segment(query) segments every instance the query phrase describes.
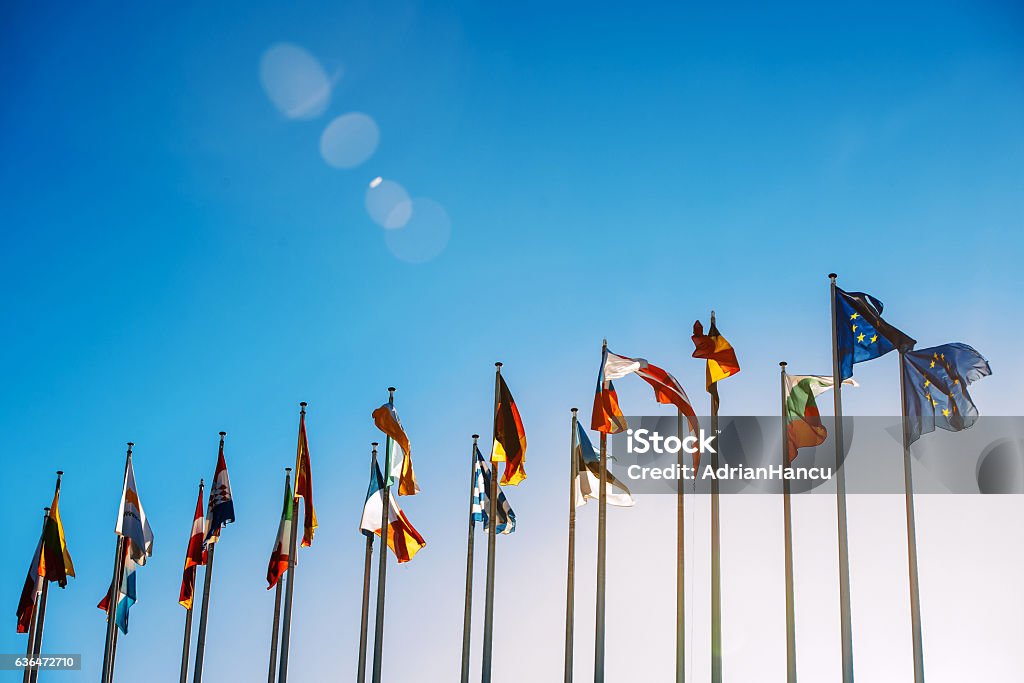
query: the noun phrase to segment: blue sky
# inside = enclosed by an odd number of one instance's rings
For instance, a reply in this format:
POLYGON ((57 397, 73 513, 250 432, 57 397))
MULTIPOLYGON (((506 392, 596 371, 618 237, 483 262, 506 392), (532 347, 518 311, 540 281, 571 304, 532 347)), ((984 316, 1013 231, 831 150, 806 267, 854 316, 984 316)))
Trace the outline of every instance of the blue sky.
MULTIPOLYGON (((714 308, 745 369, 723 389, 723 411, 775 414, 779 359, 801 374, 829 371, 827 272, 839 271, 841 286, 869 291, 886 303, 887 318, 926 345, 963 340, 984 352, 996 372, 973 391, 984 413, 1020 414, 1019 300, 1024 202, 1024 46, 1021 9, 1007 2, 752 6, 723 9, 671 2, 636 7, 528 2, 511 5, 304 2, 86 7, 8 4, 0 12, 0 104, 4 380, 0 403, 0 444, 14 484, 3 502, 12 558, 0 573, 12 614, 55 469, 65 469, 64 518, 79 577, 50 600, 46 649, 82 652, 90 680, 102 647, 102 614, 93 607, 108 583, 125 440, 137 442, 136 475, 156 536, 156 556, 139 574, 141 599, 118 659, 123 671, 146 666, 155 680, 173 680, 182 618, 175 596, 199 477, 213 477, 218 431, 224 428, 239 521, 226 531, 218 560, 208 673, 248 677, 264 671, 271 603, 261 584, 277 524, 281 469, 293 461, 298 402, 306 399, 321 527, 315 546, 301 555, 295 661, 298 680, 318 680, 312 653, 334 652, 343 671, 354 667, 362 543, 355 529, 366 484, 368 443, 378 438, 368 414, 395 384, 399 411, 412 437, 423 495, 402 502, 430 545, 414 563, 395 571, 387 631, 447 681, 457 663, 469 434, 489 430, 493 361, 502 360, 530 436, 526 484, 508 494, 520 516, 520 531, 508 540, 507 581, 518 567, 547 567, 506 623, 561 621, 564 461, 570 406, 588 411, 603 336, 618 353, 644 356, 672 370, 700 403, 703 367, 689 356, 691 322, 714 308), (399 259, 364 205, 369 183, 379 175, 444 208, 452 229, 441 253, 422 264, 399 259), (261 59, 280 43, 301 47, 319 64, 332 86, 319 114, 291 119, 276 108, 260 75, 261 59), (321 134, 334 117, 360 111, 375 120, 381 140, 368 160, 352 169, 332 168, 320 155, 321 134)), ((863 389, 850 393, 848 411, 867 415, 899 410, 895 359, 885 358, 856 370, 863 389)), ((526 647, 544 680, 554 680, 560 656, 540 631, 526 647)), ((622 383, 622 402, 651 409, 646 388, 622 383)), ((756 551, 739 516, 730 545, 756 551)), ((616 515, 622 540, 639 533, 628 512, 616 515)), ((864 665, 901 671, 881 649, 864 665)), ((0 650, 20 651, 12 616, 0 650)), ((1022 665, 1018 658, 993 661, 993 677, 1022 665)), ((838 671, 807 656, 820 681, 838 671)), ((981 545, 985 566, 1010 567, 981 545)), ((945 523, 967 513, 935 504, 945 523)), ((637 580, 642 572, 625 565, 619 580, 637 580)), ((672 659, 652 656, 655 677, 672 659)), ((979 525, 994 513, 976 503, 979 525)))

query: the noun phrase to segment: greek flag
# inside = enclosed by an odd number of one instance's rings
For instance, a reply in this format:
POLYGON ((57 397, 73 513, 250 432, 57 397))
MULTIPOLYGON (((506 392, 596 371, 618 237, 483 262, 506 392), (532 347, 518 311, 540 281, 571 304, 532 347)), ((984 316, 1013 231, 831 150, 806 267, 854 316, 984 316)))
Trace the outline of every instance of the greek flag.
MULTIPOLYGON (((489 530, 489 517, 490 501, 489 496, 491 467, 477 447, 475 451, 475 470, 472 512, 473 522, 482 522, 485 531, 489 530)), ((495 529, 496 533, 503 534, 510 534, 514 532, 516 527, 516 516, 499 485, 498 490, 497 512, 498 522, 495 529)))

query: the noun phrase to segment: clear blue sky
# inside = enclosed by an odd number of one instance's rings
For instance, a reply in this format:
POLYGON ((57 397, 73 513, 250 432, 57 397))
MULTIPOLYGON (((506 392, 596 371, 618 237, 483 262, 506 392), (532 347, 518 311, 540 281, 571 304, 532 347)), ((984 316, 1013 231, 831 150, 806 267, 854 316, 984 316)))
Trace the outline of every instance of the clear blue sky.
MULTIPOLYGON (((0 651, 22 651, 12 616, 56 468, 66 470, 63 514, 79 577, 51 597, 45 649, 85 653, 84 681, 96 678, 104 618, 94 607, 108 584, 125 440, 137 442, 136 478, 156 535, 154 561, 139 572, 140 601, 119 652, 120 671, 147 669, 147 681, 176 676, 182 617, 175 598, 199 477, 213 477, 218 431, 224 428, 238 519, 219 548, 207 671, 215 678, 249 680, 264 672, 272 598, 261 587, 279 516, 281 468, 293 462, 298 401, 310 401, 308 424, 321 531, 300 559, 295 664, 298 680, 316 680, 325 655, 344 672, 354 668, 362 542, 356 531, 374 430, 369 415, 395 383, 398 409, 411 435, 423 494, 402 503, 429 543, 417 561, 394 572, 388 626, 392 654, 404 640, 439 680, 451 680, 458 661, 469 433, 489 431, 493 361, 502 360, 529 432, 528 481, 510 494, 521 528, 501 545, 525 567, 544 567, 516 618, 548 624, 516 654, 543 663, 538 680, 554 680, 561 654, 550 645, 561 619, 567 409, 589 410, 602 336, 619 353, 645 356, 673 371, 701 403, 703 368, 691 355, 690 326, 713 307, 745 370, 723 390, 723 411, 775 414, 778 359, 802 374, 829 370, 827 272, 837 270, 845 287, 870 291, 885 302, 889 319, 926 345, 962 340, 982 350, 996 371, 974 393, 984 413, 1020 414, 1019 302, 1024 196, 1024 12, 1011 2, 790 4, 717 9, 694 3, 357 3, 157 3, 81 6, 64 3, 6 3, 0 11, 0 107, 4 390, 0 395, 0 444, 11 484, 3 502, 10 556, 0 573, 9 618, 0 632, 0 651), (369 182, 380 175, 442 205, 451 220, 451 237, 437 258, 416 264, 397 258, 363 204, 369 182), (292 120, 276 108, 260 78, 261 58, 280 42, 299 46, 319 62, 333 86, 320 114, 292 120), (333 118, 354 111, 373 117, 381 135, 374 155, 353 169, 332 168, 320 155, 320 135, 333 118)), ((895 366, 889 357, 857 371, 863 386, 848 402, 852 413, 891 413, 899 408, 895 366)), ((624 382, 619 392, 627 408, 651 409, 646 389, 624 382)), ((618 513, 620 550, 634 552, 628 512, 618 513)), ((744 561, 741 519, 728 542, 744 561)), ((725 616, 727 639, 743 619, 725 616)), ((642 577, 635 565, 617 580, 642 577)), ((823 663, 818 681, 836 674, 823 663)))

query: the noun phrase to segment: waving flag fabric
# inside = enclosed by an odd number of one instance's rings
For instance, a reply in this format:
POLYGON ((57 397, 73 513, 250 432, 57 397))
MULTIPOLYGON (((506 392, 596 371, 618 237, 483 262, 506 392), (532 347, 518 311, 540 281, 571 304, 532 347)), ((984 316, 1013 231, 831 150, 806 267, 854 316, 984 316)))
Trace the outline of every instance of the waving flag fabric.
POLYGON ((195 589, 196 567, 205 564, 205 556, 203 550, 203 543, 205 523, 203 511, 203 487, 201 483, 199 490, 193 523, 187 547, 182 580, 179 595, 179 604, 186 609, 192 609, 195 589))
MULTIPOLYGON (((472 517, 474 521, 482 523, 485 531, 489 531, 490 489, 491 466, 477 448, 475 452, 475 465, 474 484, 472 504, 472 517)), ((496 488, 498 493, 497 506, 497 524, 495 530, 497 534, 510 534, 514 532, 516 527, 516 516, 500 486, 496 488)))
MULTIPOLYGON (((599 499, 600 491, 600 459, 593 446, 582 424, 577 421, 576 432, 577 436, 575 451, 576 464, 577 468, 575 502, 576 507, 585 505, 589 499, 599 499)), ((606 471, 606 502, 611 505, 622 507, 630 507, 634 505, 635 501, 626 485, 612 475, 611 471, 606 471)))
POLYGON ((140 566, 145 565, 148 557, 152 555, 154 536, 140 500, 133 470, 133 461, 129 459, 126 471, 125 480, 117 524, 115 532, 130 542, 131 559, 140 566))
MULTIPOLYGON (((680 412, 687 416, 690 429, 695 433, 699 430, 695 412, 685 391, 676 378, 666 371, 642 358, 634 358, 618 355, 605 348, 602 371, 599 375, 599 385, 605 381, 610 382, 634 373, 651 386, 659 403, 675 405, 680 412)), ((610 418, 602 415, 602 424, 607 424, 610 418)), ((617 397, 616 395, 614 410, 618 411, 617 397)), ((593 430, 603 431, 592 425, 593 430)), ((621 420, 621 412, 617 415, 621 420)), ((609 389, 613 394, 615 389, 609 389)), ((614 415, 611 419, 614 425, 614 415)))
POLYGON ((844 380, 853 376, 853 364, 877 358, 895 349, 909 349, 915 345, 916 341, 882 319, 883 303, 876 298, 861 292, 848 292, 836 287, 835 301, 836 311, 836 335, 840 364, 840 378, 844 380))
POLYGON ((394 407, 393 402, 389 401, 373 411, 372 415, 375 425, 392 440, 392 449, 388 459, 390 459, 387 484, 390 488, 397 480, 399 495, 415 495, 420 491, 414 472, 411 457, 411 444, 394 407), (403 457, 397 458, 399 448, 403 457))
POLYGON ((232 493, 224 453, 224 439, 222 433, 219 447, 218 460, 213 481, 209 494, 206 518, 206 534, 203 545, 218 541, 222 530, 224 526, 235 521, 232 493))
POLYGON ((53 500, 44 525, 42 557, 40 571, 47 581, 56 581, 61 588, 66 586, 68 576, 75 577, 74 567, 68 550, 59 509, 60 485, 60 479, 58 479, 53 500))
POLYGON ((527 447, 526 434, 518 408, 504 379, 499 372, 497 376, 498 388, 497 396, 498 400, 494 420, 494 440, 491 456, 492 462, 505 462, 505 467, 501 481, 501 485, 517 485, 528 477, 525 472, 525 458, 527 447))
MULTIPOLYGON (((408 562, 426 545, 425 541, 412 525, 397 504, 396 497, 389 495, 389 506, 387 536, 387 543, 400 563, 408 562)), ((360 528, 364 533, 380 535, 383 509, 383 476, 375 460, 371 469, 371 478, 363 511, 360 528)))
POLYGON ((288 569, 290 560, 290 552, 291 536, 294 501, 289 483, 286 478, 283 507, 276 542, 270 558, 267 574, 268 590, 274 587, 288 569))
POLYGON ((981 378, 991 375, 991 369, 986 359, 971 346, 961 343, 951 343, 940 346, 905 353, 905 362, 903 367, 906 399, 904 411, 908 421, 910 441, 915 441, 922 435, 933 431, 936 427, 950 431, 958 431, 972 427, 979 414, 966 386, 981 378))
MULTIPOLYGON (((828 433, 820 418, 820 414, 816 404, 816 397, 834 386, 833 376, 805 376, 784 374, 787 387, 785 406, 788 452, 788 459, 791 463, 797 456, 799 448, 818 446, 826 440, 828 433)), ((843 381, 844 385, 855 387, 859 385, 852 378, 843 381)))
POLYGON ((720 380, 733 376, 741 370, 733 347, 719 332, 713 318, 708 332, 705 336, 702 324, 699 320, 694 323, 692 339, 695 345, 695 350, 692 355, 696 358, 706 359, 706 388, 712 399, 712 411, 717 413, 719 402, 717 384, 720 380))
MULTIPOLYGON (((136 581, 136 573, 137 564, 131 557, 146 554, 131 548, 132 542, 126 538, 124 566, 121 583, 117 592, 117 602, 114 612, 115 624, 124 634, 128 634, 128 624, 129 610, 137 602, 136 581)), ((110 590, 109 589, 97 606, 101 610, 109 613, 110 590)))
POLYGON ((40 563, 42 555, 43 542, 41 538, 33 555, 20 598, 16 613, 17 619, 17 633, 28 633, 38 594, 42 589, 44 580, 40 572, 40 563))
POLYGON ((303 535, 301 545, 306 548, 311 545, 315 531, 318 526, 313 500, 310 455, 304 420, 305 412, 303 407, 300 417, 296 462, 295 489, 294 496, 296 504, 300 497, 304 500, 303 535))
POLYGON ((595 397, 592 413, 591 429, 608 434, 614 434, 625 430, 627 425, 618 403, 618 398, 612 381, 616 375, 620 377, 635 370, 635 363, 630 359, 625 359, 625 366, 619 361, 620 357, 610 354, 606 346, 603 351, 602 360, 597 381, 595 397), (613 372, 613 376, 608 376, 609 371, 613 372))

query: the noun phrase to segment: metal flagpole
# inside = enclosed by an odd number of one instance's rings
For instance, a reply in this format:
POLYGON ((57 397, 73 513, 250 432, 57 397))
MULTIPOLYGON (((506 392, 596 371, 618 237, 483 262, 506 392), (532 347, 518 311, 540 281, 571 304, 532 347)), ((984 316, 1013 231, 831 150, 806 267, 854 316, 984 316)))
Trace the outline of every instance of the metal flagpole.
MULTIPOLYGON (((124 536, 118 535, 115 553, 115 560, 111 588, 108 596, 107 625, 103 666, 101 677, 102 683, 112 683, 113 676, 117 634, 115 617, 121 583, 124 569, 125 541, 124 536)), ((132 459, 133 442, 128 442, 123 482, 126 481, 128 469, 132 459)), ((120 527, 121 520, 117 520, 120 527)))
MULTIPOLYGON (((605 648, 605 597, 606 575, 606 511, 607 501, 606 497, 607 477, 607 434, 602 431, 600 437, 599 492, 597 556, 595 616, 595 651, 594 682, 604 683, 605 648)), ((602 363, 605 356, 608 341, 604 339, 602 347, 602 363)), ((606 380, 602 389, 607 389, 608 382, 606 380)))
MULTIPOLYGON (((797 683, 796 659, 794 569, 793 557, 791 493, 789 479, 783 477, 784 556, 785 578, 786 638, 787 648, 787 683, 797 683)), ((788 418, 786 406, 787 394, 786 368, 787 362, 779 362, 780 367, 781 411, 782 417, 781 426, 782 466, 785 471, 791 467, 788 455, 788 418)))
POLYGON ((566 592, 567 590, 564 659, 564 683, 572 683, 574 658, 573 654, 574 620, 575 564, 576 488, 576 481, 578 474, 578 464, 576 455, 577 445, 577 437, 578 409, 574 407, 570 410, 572 414, 571 423, 569 497, 568 540, 566 592))
MULTIPOLYGON (((280 576, 275 587, 275 597, 273 617, 273 626, 268 671, 268 683, 275 683, 277 670, 277 662, 279 647, 280 624, 283 583, 280 576)), ((290 474, 292 468, 288 467, 286 470, 285 491, 290 490, 290 474)), ((295 517, 294 503, 292 506, 292 517, 295 517)))
MULTIPOLYGON (((685 683, 685 570, 684 566, 685 546, 684 479, 680 477, 677 481, 677 541, 676 566, 676 683, 685 683)), ((684 437, 683 430, 683 415, 681 409, 677 414, 677 436, 681 441, 684 437)), ((684 465, 684 456, 681 449, 677 455, 677 463, 681 469, 684 465)))
POLYGON ((837 510, 841 631, 842 673, 843 683, 854 683, 852 625, 850 599, 850 577, 847 520, 845 472, 843 466, 843 451, 844 447, 841 392, 842 386, 837 332, 838 314, 836 303, 836 273, 830 273, 830 303, 831 307, 834 397, 836 461, 835 469, 837 510))
POLYGON ((905 482, 905 500, 907 523, 908 561, 914 664, 914 683, 924 683, 924 673, 918 566, 915 513, 913 496, 912 463, 910 451, 910 433, 906 405, 905 368, 905 348, 899 349, 901 406, 903 429, 903 455, 905 482))
MULTIPOLYGON (((180 683, 187 683, 190 654, 190 648, 192 627, 193 607, 189 607, 186 611, 184 630, 183 646, 180 673, 180 683)), ((205 480, 201 479, 199 487, 199 499, 202 499, 205 480)), ((193 599, 194 597, 194 578, 193 580, 193 599)), ((191 543, 191 534, 189 542, 191 543)))
MULTIPOLYGON (((366 534, 364 567, 359 648, 357 670, 357 683, 364 683, 366 671, 366 656, 368 636, 368 624, 372 560, 374 536, 372 533, 367 534, 366 534)), ((377 450, 378 442, 371 442, 371 476, 374 476, 377 457, 377 450)))
MULTIPOLYGON (((201 683, 202 679, 205 653, 205 645, 209 608, 211 596, 212 580, 214 565, 214 554, 217 538, 215 535, 208 544, 204 575, 203 599, 201 609, 193 678, 194 683, 201 683)), ((219 449, 223 451, 226 432, 221 431, 219 449)), ((218 485, 215 481, 213 486, 218 485)))
MULTIPOLYGON (((710 505, 711 527, 711 683, 722 683, 722 642, 721 619, 721 580, 719 487, 717 473, 719 465, 718 444, 719 420, 719 407, 718 382, 712 384, 713 392, 712 397, 711 430, 716 445, 711 454, 712 467, 716 474, 711 481, 711 501, 710 505)), ((711 311, 711 327, 715 326, 716 317, 714 311, 711 311)))
MULTIPOLYGON (((494 599, 495 568, 496 560, 497 483, 497 467, 489 455, 491 467, 489 489, 489 516, 487 566, 484 623, 484 635, 482 651, 482 668, 481 679, 482 683, 490 683, 491 679, 494 599)), ((492 425, 492 457, 493 455, 493 446, 496 436, 497 411, 499 402, 499 385, 502 363, 496 362, 495 386, 494 395, 494 421, 492 425)))
MULTIPOLYGON (((37 651, 35 642, 37 629, 36 626, 40 603, 42 588, 36 592, 36 598, 35 603, 32 608, 32 613, 27 632, 27 637, 26 658, 30 660, 36 656, 37 651)), ((49 508, 44 508, 44 517, 39 546, 40 557, 36 559, 41 560, 43 548, 42 544, 45 536, 45 530, 48 519, 49 508)), ((23 683, 30 683, 33 672, 33 667, 29 666, 25 668, 23 676, 23 683)), ((45 579, 37 577, 37 586, 41 581, 43 588, 47 583, 45 579)), ((39 562, 37 561, 36 567, 36 571, 38 575, 39 562)))
MULTIPOLYGON (((381 541, 381 550, 378 561, 378 570, 372 678, 372 683, 381 683, 382 669, 383 643, 385 599, 387 561, 386 542, 389 523, 390 499, 390 480, 392 441, 391 436, 386 436, 385 447, 382 498, 381 541)), ((389 397, 389 403, 393 403, 396 387, 388 387, 389 397)))
MULTIPOLYGON (((291 621, 295 575, 297 562, 298 518, 298 500, 293 484, 293 503, 289 553, 289 561, 286 579, 285 600, 280 652, 280 663, 278 679, 278 683, 286 683, 287 678, 290 643, 291 621)), ((307 402, 300 402, 300 425, 305 424, 303 423, 307 402)), ((299 474, 297 470, 295 484, 297 484, 299 474)))
POLYGON ((461 683, 468 683, 469 679, 471 644, 472 598, 474 547, 474 536, 475 526, 473 512, 473 508, 476 478, 476 455, 479 434, 472 434, 473 443, 471 451, 471 482, 469 500, 469 512, 467 550, 467 560, 462 652, 461 669, 461 683))

